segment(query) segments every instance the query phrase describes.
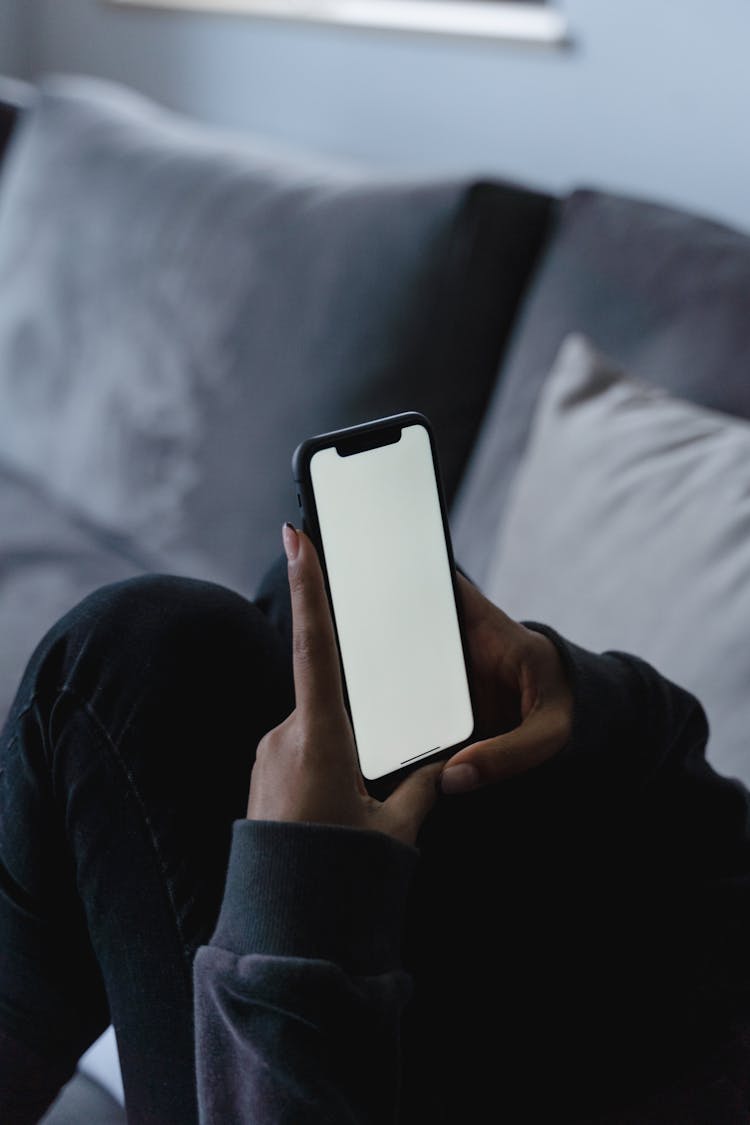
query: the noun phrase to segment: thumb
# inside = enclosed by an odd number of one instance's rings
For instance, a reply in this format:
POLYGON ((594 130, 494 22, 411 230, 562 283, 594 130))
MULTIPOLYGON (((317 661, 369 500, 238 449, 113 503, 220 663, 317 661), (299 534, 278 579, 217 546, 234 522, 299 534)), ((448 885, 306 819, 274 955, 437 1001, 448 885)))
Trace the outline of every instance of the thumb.
POLYGON ((400 831, 392 833, 403 841, 413 845, 422 823, 438 799, 438 785, 444 762, 438 762, 424 767, 411 773, 388 798, 385 805, 393 821, 399 826, 400 831))
POLYGON ((477 742, 464 748, 446 762, 442 785, 444 792, 455 793, 474 788, 480 785, 497 783, 524 772, 551 758, 567 742, 570 732, 564 708, 549 705, 531 712, 518 728, 504 734, 477 742), (478 776, 472 781, 451 774, 452 769, 472 765, 478 776))

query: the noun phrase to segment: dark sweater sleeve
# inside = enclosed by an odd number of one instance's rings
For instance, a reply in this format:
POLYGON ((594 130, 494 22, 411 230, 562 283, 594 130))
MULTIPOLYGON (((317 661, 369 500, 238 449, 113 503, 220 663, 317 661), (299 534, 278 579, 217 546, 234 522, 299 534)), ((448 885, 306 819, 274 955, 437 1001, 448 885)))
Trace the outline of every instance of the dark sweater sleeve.
POLYGON ((411 994, 411 979, 400 966, 400 941, 408 890, 419 852, 379 832, 318 824, 259 821, 236 821, 223 902, 212 943, 198 950, 194 966, 197 1078, 202 1125, 261 1122, 265 1125, 316 1123, 363 1125, 395 1121, 400 1081, 399 1028, 401 1013, 411 994))
POLYGON ((526 621, 526 626, 546 635, 556 646, 568 673, 574 697, 573 730, 568 746, 550 762, 550 780, 558 782, 560 797, 569 801, 583 849, 595 845, 610 888, 633 897, 633 922, 648 932, 647 906, 653 910, 652 945, 656 957, 659 942, 673 941, 668 957, 683 998, 692 992, 701 1020, 713 1008, 724 1015, 733 1010, 745 1021, 750 1012, 750 792, 740 780, 718 774, 705 757, 710 731, 701 702, 636 655, 614 651, 598 655, 566 640, 546 625, 526 621))
POLYGON ((526 626, 547 636, 555 645, 566 669, 573 694, 573 727, 569 744, 552 760, 552 768, 569 783, 585 778, 584 792, 596 794, 596 806, 606 818, 626 811, 639 817, 642 831, 657 829, 663 849, 657 861, 695 874, 700 869, 709 881, 734 875, 744 880, 750 872, 750 794, 741 781, 717 774, 706 758, 709 729, 705 711, 697 699, 636 655, 614 651, 596 654, 570 642, 546 625, 525 621, 526 626))
POLYGON ((617 1122, 750 1121, 750 792, 740 780, 718 774, 706 759, 710 728, 701 702, 636 655, 614 651, 598 655, 568 641, 544 624, 524 623, 554 642, 568 673, 575 701, 570 743, 549 763, 544 789, 562 811, 549 810, 562 842, 559 874, 574 920, 567 949, 581 981, 579 1009, 602 1042, 600 1082, 604 1091, 640 1086, 652 1092, 617 1122))
MULTIPOLYGON (((400 1078, 399 1026, 402 1012, 411 994, 411 979, 400 965, 400 942, 407 895, 420 853, 379 833, 326 825, 237 821, 234 833, 223 904, 212 942, 198 951, 194 967, 197 1078, 202 1125, 254 1122, 377 1125, 397 1121, 400 1078)), ((652 885, 654 909, 668 915, 674 903, 674 930, 690 927, 684 972, 716 993, 722 1003, 747 997, 748 899, 750 895, 750 831, 748 792, 740 783, 717 775, 706 762, 707 719, 698 701, 639 658, 621 653, 594 654, 563 639, 545 625, 526 623, 557 645, 575 696, 571 741, 552 761, 539 768, 562 814, 559 824, 582 858, 599 853, 613 902, 628 895, 628 883, 637 888, 638 913, 643 915, 643 882, 652 885)), ((633 929, 647 959, 657 933, 633 929)))

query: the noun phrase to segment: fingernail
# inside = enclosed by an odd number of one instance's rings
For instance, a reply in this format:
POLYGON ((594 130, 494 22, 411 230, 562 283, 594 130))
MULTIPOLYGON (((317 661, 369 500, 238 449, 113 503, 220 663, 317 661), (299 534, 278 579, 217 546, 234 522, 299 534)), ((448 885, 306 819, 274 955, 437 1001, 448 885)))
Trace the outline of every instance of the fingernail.
POLYGON ((299 550, 299 539, 296 528, 287 520, 282 529, 282 534, 285 551, 288 561, 295 561, 299 550))
POLYGON ((453 794, 466 792, 478 787, 480 780, 479 772, 473 765, 466 763, 447 768, 441 775, 443 794, 453 794))

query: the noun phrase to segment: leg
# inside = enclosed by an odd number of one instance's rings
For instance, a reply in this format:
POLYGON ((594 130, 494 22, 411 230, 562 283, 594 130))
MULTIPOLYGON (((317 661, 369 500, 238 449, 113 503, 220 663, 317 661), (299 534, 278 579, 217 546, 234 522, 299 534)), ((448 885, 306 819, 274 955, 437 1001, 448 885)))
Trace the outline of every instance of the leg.
POLYGON ((255 747, 264 732, 282 720, 294 706, 290 659, 285 643, 253 604, 218 586, 185 579, 148 576, 98 590, 67 615, 46 637, 30 662, 0 745, 0 1116, 4 1123, 34 1121, 73 1070, 79 1056, 112 1019, 116 1030, 129 1113, 139 1124, 196 1121, 191 968, 195 949, 210 938, 222 895, 232 821, 244 814, 255 747))

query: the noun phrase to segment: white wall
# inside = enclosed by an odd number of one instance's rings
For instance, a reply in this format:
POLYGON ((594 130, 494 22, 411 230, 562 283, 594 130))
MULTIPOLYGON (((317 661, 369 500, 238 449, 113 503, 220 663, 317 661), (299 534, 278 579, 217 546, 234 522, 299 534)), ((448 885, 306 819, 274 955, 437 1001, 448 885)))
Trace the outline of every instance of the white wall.
POLYGON ((25 0, 32 22, 32 71, 79 71, 120 79, 205 120, 256 130, 399 169, 492 171, 558 190, 586 182, 681 203, 750 228, 750 61, 750 3, 738 0, 561 0, 577 44, 571 50, 551 51, 486 42, 453 41, 258 21, 236 16, 207 16, 118 9, 98 0, 25 0))

